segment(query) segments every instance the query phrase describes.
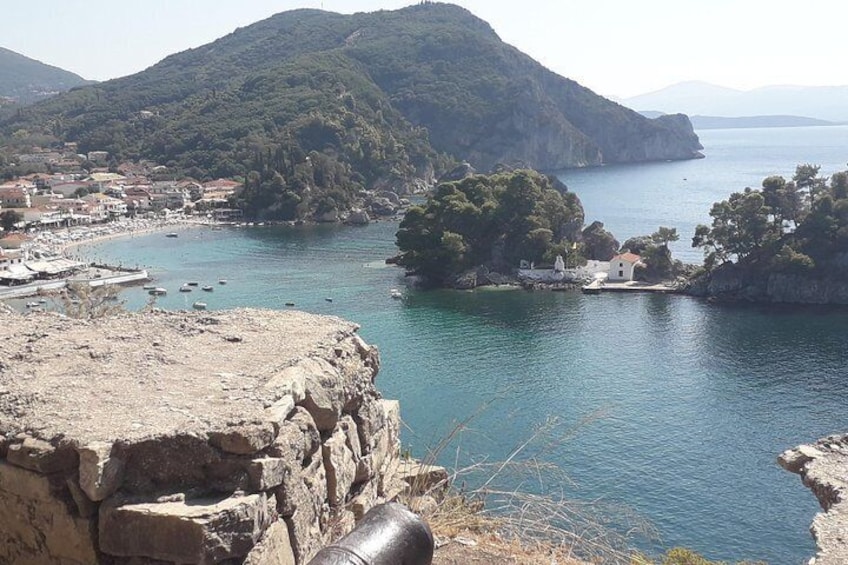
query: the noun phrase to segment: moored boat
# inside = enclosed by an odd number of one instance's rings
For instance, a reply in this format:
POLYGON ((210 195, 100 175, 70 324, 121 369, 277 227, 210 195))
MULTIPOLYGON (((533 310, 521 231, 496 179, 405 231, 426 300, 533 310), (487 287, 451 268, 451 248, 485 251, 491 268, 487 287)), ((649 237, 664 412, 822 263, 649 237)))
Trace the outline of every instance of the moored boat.
POLYGON ((210 285, 205 285, 207 286, 203 286, 202 289, 203 291, 210 292, 214 291, 214 287, 213 287, 210 285))
POLYGON ((166 295, 168 291, 164 288, 160 287, 156 287, 154 288, 149 290, 149 294, 151 295, 158 296, 166 295))
POLYGON ((196 310, 206 310, 207 308, 207 303, 200 301, 195 301, 192 306, 196 310))
POLYGON ((179 291, 184 293, 191 292, 192 290, 192 288, 190 286, 184 285, 179 288, 179 291))

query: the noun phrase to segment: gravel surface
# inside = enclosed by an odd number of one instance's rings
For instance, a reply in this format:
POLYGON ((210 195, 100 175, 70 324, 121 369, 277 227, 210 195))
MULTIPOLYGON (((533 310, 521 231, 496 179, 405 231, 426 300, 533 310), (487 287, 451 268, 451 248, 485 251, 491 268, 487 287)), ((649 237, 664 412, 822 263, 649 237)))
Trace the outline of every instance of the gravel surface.
POLYGON ((339 340, 354 333, 359 327, 342 319, 289 311, 283 312, 245 309, 222 312, 151 312, 90 321, 72 320, 53 313, 21 315, 0 309, 0 433, 9 437, 22 432, 50 441, 64 439, 81 446, 95 441, 138 440, 177 433, 202 433, 234 423, 254 421, 277 399, 263 385, 283 369, 308 356, 329 357, 339 340))

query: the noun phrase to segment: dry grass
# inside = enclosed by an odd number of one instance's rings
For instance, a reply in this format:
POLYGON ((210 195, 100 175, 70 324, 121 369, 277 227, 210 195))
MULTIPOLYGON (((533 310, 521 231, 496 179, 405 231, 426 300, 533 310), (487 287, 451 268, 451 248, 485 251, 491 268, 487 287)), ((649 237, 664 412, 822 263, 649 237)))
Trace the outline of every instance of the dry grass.
MULTIPOLYGON (((631 560, 630 542, 634 536, 652 537, 654 533, 647 523, 622 506, 605 504, 601 501, 577 501, 566 494, 575 485, 560 468, 544 460, 544 455, 558 449, 582 427, 603 415, 598 412, 569 427, 557 418, 550 418, 541 423, 526 439, 517 444, 503 461, 492 462, 485 458, 460 467, 461 452, 458 447, 454 456, 455 465, 444 485, 412 485, 411 494, 424 494, 428 503, 422 504, 421 498, 405 500, 414 508, 419 509, 439 540, 471 540, 472 546, 451 541, 437 552, 436 563, 473 563, 472 555, 481 556, 480 563, 543 563, 570 564, 587 562, 629 564, 631 560), (439 560, 446 552, 456 554, 457 561, 439 560)), ((432 465, 467 430, 470 423, 488 404, 451 430, 426 457, 423 463, 432 465)))

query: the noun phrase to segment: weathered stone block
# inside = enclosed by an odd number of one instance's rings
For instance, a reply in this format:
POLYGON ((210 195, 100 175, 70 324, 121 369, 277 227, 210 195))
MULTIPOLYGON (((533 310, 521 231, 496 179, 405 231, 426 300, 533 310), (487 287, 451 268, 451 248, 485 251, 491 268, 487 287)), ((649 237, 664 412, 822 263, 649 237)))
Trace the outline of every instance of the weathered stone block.
POLYGON ((323 545, 322 516, 326 517, 329 513, 329 506, 326 501, 327 491, 326 472, 321 458, 315 458, 307 467, 287 478, 283 485, 275 491, 278 511, 284 516, 290 532, 292 545, 298 563, 306 563, 323 545))
POLYGON ((293 396, 288 394, 273 403, 270 407, 265 410, 265 416, 266 420, 274 425, 277 433, 295 408, 295 402, 293 396))
POLYGON ((319 433, 313 419, 305 409, 297 406, 289 419, 280 429, 276 439, 272 445, 265 450, 269 456, 286 458, 301 464, 309 458, 320 448, 321 442, 319 433))
POLYGON ((294 365, 284 369, 278 374, 273 377, 265 384, 265 388, 272 391, 280 397, 288 395, 291 396, 296 404, 301 403, 305 397, 305 379, 307 372, 301 365, 294 365))
POLYGON ((279 486, 284 482, 286 475, 291 473, 289 464, 282 458, 262 457, 264 458, 255 459, 248 464, 247 471, 250 481, 250 488, 254 491, 261 491, 270 490, 279 486))
POLYGON ((241 455, 249 455, 260 452, 272 444, 276 436, 276 431, 270 422, 245 424, 230 427, 223 431, 216 431, 209 434, 210 442, 217 447, 226 452, 241 455))
POLYGON ((96 442, 78 449, 79 457, 79 479, 80 487, 92 501, 99 501, 103 500, 115 492, 121 484, 125 463, 122 458, 113 453, 114 445, 104 442, 96 442))
POLYGON ((28 437, 21 443, 10 445, 7 454, 7 460, 20 467, 44 474, 50 474, 74 469, 78 464, 78 456, 75 450, 68 446, 56 447, 45 441, 28 437))
POLYGON ((70 509, 74 505, 66 503, 65 497, 71 497, 65 490, 64 481, 57 481, 34 472, 17 467, 0 461, 0 542, 0 563, 24 563, 52 565, 87 565, 97 562, 93 521, 74 515, 70 509))
POLYGON ((121 504, 119 500, 107 501, 101 505, 99 516, 100 550, 109 555, 127 557, 138 556, 184 564, 199 564, 214 563, 227 559, 245 557, 277 516, 272 503, 264 493, 245 496, 234 496, 223 499, 210 499, 157 503, 121 504))
POLYGON ((377 487, 375 481, 369 481, 361 486, 360 491, 350 500, 349 507, 357 522, 375 505, 377 498, 377 487))
POLYGON ((328 500, 331 506, 339 506, 345 502, 356 477, 356 462, 353 454, 347 445, 347 434, 340 428, 328 439, 324 443, 322 451, 327 480, 328 500))
POLYGON ((279 520, 271 525, 266 531, 258 544, 250 552, 242 565, 295 565, 295 560, 287 525, 284 520, 279 520))
POLYGON ((415 496, 427 494, 436 491, 442 491, 448 486, 448 475, 445 467, 424 464, 418 461, 409 459, 405 459, 400 461, 395 475, 397 479, 401 480, 410 486, 410 492, 415 496))

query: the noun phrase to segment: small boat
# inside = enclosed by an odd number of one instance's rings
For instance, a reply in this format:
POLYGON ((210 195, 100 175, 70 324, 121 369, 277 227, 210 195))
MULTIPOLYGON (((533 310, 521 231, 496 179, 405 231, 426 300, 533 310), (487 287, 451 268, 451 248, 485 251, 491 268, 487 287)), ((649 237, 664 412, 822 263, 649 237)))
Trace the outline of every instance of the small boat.
POLYGON ((162 296, 167 294, 167 290, 164 288, 160 287, 156 287, 148 291, 150 295, 158 296, 162 296))
POLYGON ((391 288, 393 289, 390 289, 390 294, 391 298, 396 299, 400 299, 404 296, 403 295, 401 291, 395 288, 391 288))
POLYGON ((206 310, 207 308, 207 303, 200 301, 198 301, 193 303, 192 307, 196 310, 206 310))
POLYGON ((324 299, 326 300, 324 301, 332 303, 333 301, 333 299, 328 297, 324 299))
POLYGON ((186 285, 184 285, 179 288, 179 292, 187 293, 192 291, 192 288, 186 285))
POLYGON ((184 283, 188 286, 196 287, 200 285, 199 284, 197 281, 190 281, 186 283, 184 283))
POLYGON ((179 235, 175 232, 170 232, 166 234, 166 237, 171 238, 177 238, 178 236, 179 235))
POLYGON ((226 285, 228 281, 225 279, 220 279, 219 281, 218 279, 218 284, 221 285, 226 285))
POLYGON ((203 291, 210 292, 214 291, 214 287, 207 285, 208 286, 203 286, 202 289, 203 291))
POLYGON ((45 298, 40 298, 38 301, 38 303, 42 304, 46 304, 47 303, 47 299, 45 298))
POLYGON ((27 302, 26 305, 27 308, 35 308, 39 307, 39 303, 37 302, 27 302))
POLYGON ((295 306, 295 303, 293 302, 286 302, 284 306, 291 307, 295 306))
POLYGON ((155 284, 146 284, 142 287, 143 289, 144 290, 152 290, 156 288, 155 284))

